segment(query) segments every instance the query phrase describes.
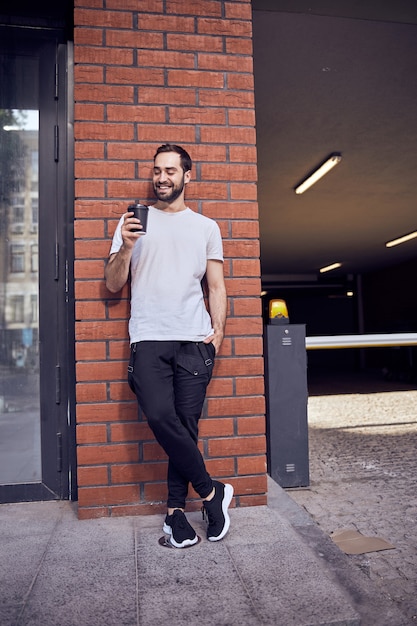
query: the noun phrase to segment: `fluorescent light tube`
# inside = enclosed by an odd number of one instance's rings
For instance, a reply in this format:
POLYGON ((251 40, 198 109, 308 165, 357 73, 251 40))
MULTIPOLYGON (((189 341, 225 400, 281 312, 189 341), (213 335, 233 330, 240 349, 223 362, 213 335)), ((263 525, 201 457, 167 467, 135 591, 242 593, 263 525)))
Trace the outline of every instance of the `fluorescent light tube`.
POLYGON ((320 273, 324 273, 341 267, 341 263, 339 263, 337 262, 327 266, 320 269, 320 273))
POLYGON ((413 232, 396 239, 390 241, 386 243, 386 247, 392 247, 403 243, 417 237, 417 231, 413 232))
POLYGON ((294 189, 296 194, 301 194, 303 193, 314 184, 340 162, 342 158, 341 154, 334 153, 319 167, 300 184, 294 189))

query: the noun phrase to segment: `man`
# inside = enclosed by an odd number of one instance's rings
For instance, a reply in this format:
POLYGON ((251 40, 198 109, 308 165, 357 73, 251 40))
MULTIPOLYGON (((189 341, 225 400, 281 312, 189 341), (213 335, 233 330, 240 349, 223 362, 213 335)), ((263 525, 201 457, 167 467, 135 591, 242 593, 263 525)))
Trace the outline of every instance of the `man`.
POLYGON ((168 456, 168 489, 167 512, 163 528, 172 546, 182 548, 198 543, 198 537, 184 514, 189 482, 203 500, 203 509, 208 520, 207 537, 209 541, 218 541, 226 535, 230 525, 228 509, 233 496, 233 487, 211 479, 198 446, 198 425, 208 385, 212 375, 214 358, 223 340, 227 302, 223 271, 223 252, 220 231, 216 222, 187 208, 184 200, 185 186, 190 182, 192 165, 190 155, 179 145, 166 144, 159 147, 154 157, 153 188, 157 201, 149 210, 146 233, 141 233, 142 226, 130 211, 122 216, 115 233, 105 274, 107 288, 116 294, 131 276, 131 314, 129 325, 131 351, 128 380, 156 438, 168 456), (205 305, 202 283, 203 278, 207 283, 209 311, 205 305))

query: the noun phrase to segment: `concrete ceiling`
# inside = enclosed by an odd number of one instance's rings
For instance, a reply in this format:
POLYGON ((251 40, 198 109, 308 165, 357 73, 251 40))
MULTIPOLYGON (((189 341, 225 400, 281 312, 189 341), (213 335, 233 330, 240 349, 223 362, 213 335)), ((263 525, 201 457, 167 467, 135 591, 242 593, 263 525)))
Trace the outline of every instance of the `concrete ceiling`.
POLYGON ((417 229, 416 175, 417 157, 417 4, 416 0, 362 1, 253 0, 254 60, 259 180, 258 193, 260 212, 262 274, 264 283, 279 281, 294 275, 318 276, 318 269, 335 261, 343 264, 333 275, 364 273, 417 257, 417 239, 394 248, 386 248, 385 242, 417 229), (332 152, 342 153, 342 162, 303 195, 295 195, 294 187, 332 152))

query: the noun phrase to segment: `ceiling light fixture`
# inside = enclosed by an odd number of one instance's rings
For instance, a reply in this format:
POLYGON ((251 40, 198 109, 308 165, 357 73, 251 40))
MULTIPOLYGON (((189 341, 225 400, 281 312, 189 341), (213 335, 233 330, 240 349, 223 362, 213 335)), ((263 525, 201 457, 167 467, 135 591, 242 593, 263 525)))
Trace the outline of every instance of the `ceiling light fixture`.
POLYGON ((324 267, 319 270, 321 274, 341 267, 341 263, 338 263, 338 262, 324 267))
POLYGON ((390 241, 386 243, 386 247, 392 247, 403 243, 417 237, 417 231, 413 232, 396 239, 390 241))
POLYGON ((340 153, 332 153, 327 159, 302 182, 294 188, 295 194, 302 194, 315 183, 326 174, 341 161, 342 157, 340 153))

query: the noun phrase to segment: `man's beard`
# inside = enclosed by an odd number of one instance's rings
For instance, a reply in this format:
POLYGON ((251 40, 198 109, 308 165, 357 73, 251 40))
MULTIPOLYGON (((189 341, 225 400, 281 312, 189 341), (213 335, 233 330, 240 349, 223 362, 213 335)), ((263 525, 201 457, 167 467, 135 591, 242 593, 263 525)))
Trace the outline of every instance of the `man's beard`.
POLYGON ((159 189, 158 184, 153 183, 154 192, 159 201, 172 203, 180 196, 183 191, 184 187, 184 173, 182 179, 177 186, 173 185, 170 189, 165 191, 161 193, 159 189))

